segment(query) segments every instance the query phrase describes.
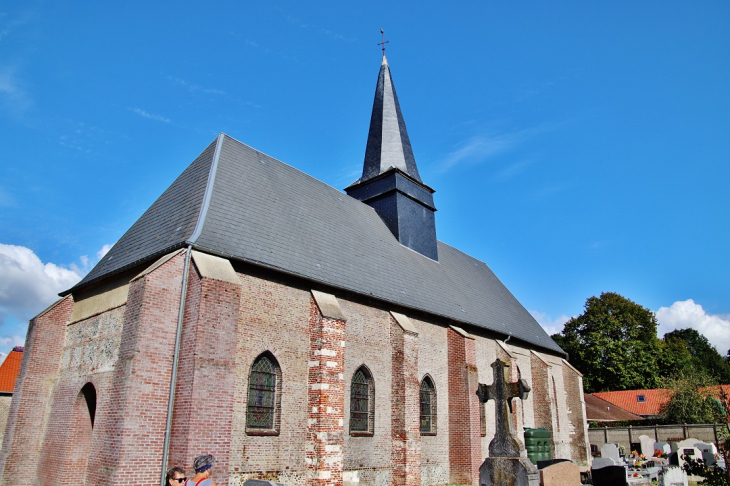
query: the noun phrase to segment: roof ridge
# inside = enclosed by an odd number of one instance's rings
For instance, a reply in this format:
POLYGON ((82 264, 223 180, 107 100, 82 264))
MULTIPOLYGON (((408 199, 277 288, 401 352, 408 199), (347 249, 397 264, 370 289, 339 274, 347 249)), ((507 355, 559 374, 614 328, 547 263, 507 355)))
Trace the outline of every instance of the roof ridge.
POLYGON ((195 244, 202 231, 210 204, 221 151, 223 138, 226 136, 222 131, 218 136, 216 141, 216 145, 209 172, 208 179, 203 199, 203 203, 198 214, 198 218, 193 232, 187 241, 188 244, 195 244))

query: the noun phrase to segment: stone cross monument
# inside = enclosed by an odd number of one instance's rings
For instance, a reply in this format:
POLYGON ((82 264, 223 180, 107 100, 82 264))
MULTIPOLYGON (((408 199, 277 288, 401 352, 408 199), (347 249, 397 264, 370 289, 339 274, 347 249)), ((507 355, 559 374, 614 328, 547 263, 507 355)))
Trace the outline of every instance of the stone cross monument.
POLYGON ((496 428, 495 435, 489 446, 489 455, 480 468, 480 486, 531 486, 539 484, 539 478, 537 469, 526 457, 522 457, 523 446, 512 433, 510 422, 511 402, 513 398, 526 399, 531 389, 524 379, 514 382, 508 382, 508 376, 510 364, 498 358, 492 365, 493 371, 493 384, 488 386, 480 383, 476 392, 481 402, 485 403, 491 400, 495 400, 495 412, 496 428))

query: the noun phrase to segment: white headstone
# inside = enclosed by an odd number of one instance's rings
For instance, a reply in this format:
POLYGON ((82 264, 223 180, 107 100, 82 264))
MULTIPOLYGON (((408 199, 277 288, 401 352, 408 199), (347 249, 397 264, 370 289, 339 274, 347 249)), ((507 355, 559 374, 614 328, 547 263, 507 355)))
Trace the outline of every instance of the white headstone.
POLYGON ((666 468, 660 478, 659 486, 688 486, 688 481, 687 474, 681 468, 675 467, 666 468))
POLYGON ((679 451, 684 448, 695 447, 695 444, 703 442, 698 439, 694 438, 688 438, 684 440, 677 443, 677 450, 679 451))
POLYGON ((610 458, 604 457, 597 457, 592 459, 592 469, 599 469, 608 466, 616 465, 616 461, 610 458))
POLYGON ((690 458, 697 460, 703 459, 702 454, 700 450, 693 446, 687 446, 683 447, 680 447, 677 452, 678 458, 678 464, 680 468, 683 468, 685 463, 690 458))
POLYGON ((718 449, 714 443, 708 443, 698 442, 693 445, 696 447, 701 451, 705 451, 705 450, 709 451, 714 455, 718 453, 718 449))
POLYGON ((614 460, 617 465, 623 465, 624 463, 623 459, 620 456, 618 445, 614 443, 605 443, 601 449, 601 457, 606 458, 610 458, 614 460))
POLYGON ((654 449, 657 449, 665 453, 670 454, 672 451, 670 445, 666 442, 655 442, 654 445, 654 449))
POLYGON ((640 453, 648 458, 652 457, 654 453, 654 447, 655 439, 650 437, 646 435, 641 435, 638 437, 640 444, 641 449, 640 453))

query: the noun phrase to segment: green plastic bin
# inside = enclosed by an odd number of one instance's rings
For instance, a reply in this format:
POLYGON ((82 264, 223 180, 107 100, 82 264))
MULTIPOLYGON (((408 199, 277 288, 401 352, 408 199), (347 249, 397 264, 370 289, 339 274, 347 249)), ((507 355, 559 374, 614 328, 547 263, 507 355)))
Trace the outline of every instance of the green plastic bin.
POLYGON ((535 429, 529 428, 525 428, 525 446, 528 457, 532 463, 536 465, 538 461, 552 460, 551 447, 551 432, 543 428, 535 429))

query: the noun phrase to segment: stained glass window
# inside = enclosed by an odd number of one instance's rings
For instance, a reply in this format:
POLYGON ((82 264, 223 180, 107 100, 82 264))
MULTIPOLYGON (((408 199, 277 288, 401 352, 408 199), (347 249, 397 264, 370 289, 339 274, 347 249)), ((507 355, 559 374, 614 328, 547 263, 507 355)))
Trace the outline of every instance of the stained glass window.
POLYGON ((421 433, 435 433, 435 422, 436 414, 435 391, 433 383, 429 377, 425 377, 421 383, 420 390, 420 429, 421 433))
POLYGON ((351 391, 351 414, 350 427, 351 431, 362 432, 366 432, 370 431, 369 425, 370 413, 370 398, 372 382, 370 378, 362 368, 357 370, 352 380, 351 391))
POLYGON ((247 428, 264 429, 274 429, 275 424, 277 371, 275 366, 268 357, 263 356, 257 359, 254 363, 251 370, 249 384, 247 411, 247 428))

